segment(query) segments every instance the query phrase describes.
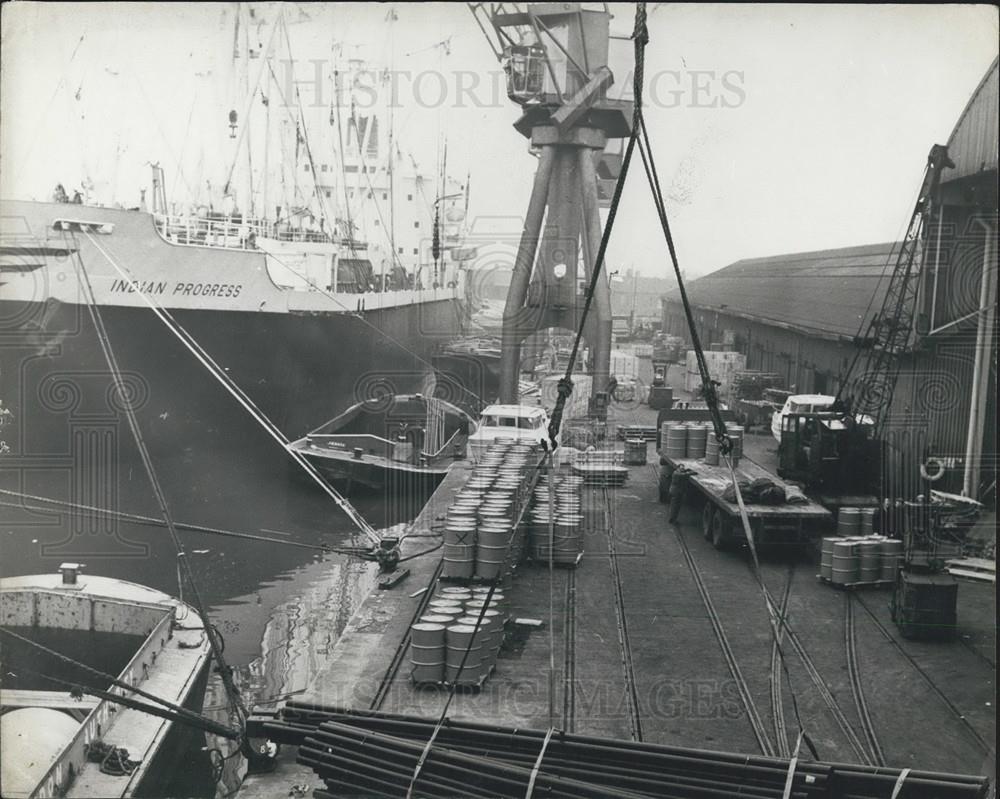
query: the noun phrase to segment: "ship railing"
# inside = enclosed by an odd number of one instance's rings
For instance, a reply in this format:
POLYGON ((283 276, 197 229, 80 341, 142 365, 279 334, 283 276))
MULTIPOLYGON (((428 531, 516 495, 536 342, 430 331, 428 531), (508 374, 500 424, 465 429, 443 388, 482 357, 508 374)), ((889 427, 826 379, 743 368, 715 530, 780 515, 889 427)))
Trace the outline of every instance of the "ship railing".
POLYGON ((154 223, 158 232, 164 239, 173 244, 193 246, 203 246, 241 250, 258 250, 257 238, 266 238, 284 242, 303 243, 330 243, 333 239, 325 232, 293 228, 254 218, 225 217, 215 218, 201 216, 153 214, 154 223))
POLYGON ((461 434, 461 430, 456 430, 444 443, 436 452, 430 452, 422 451, 421 453, 422 457, 432 460, 439 458, 447 451, 454 448, 454 444, 461 434))

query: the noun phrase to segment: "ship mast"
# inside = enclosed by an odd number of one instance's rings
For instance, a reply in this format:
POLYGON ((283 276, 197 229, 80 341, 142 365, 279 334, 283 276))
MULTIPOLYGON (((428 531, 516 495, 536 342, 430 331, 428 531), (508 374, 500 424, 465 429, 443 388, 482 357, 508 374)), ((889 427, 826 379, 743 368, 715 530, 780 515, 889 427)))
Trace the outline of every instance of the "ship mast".
MULTIPOLYGON (((391 87, 388 106, 388 164, 387 169, 389 204, 389 235, 392 260, 397 260, 397 250, 395 234, 395 208, 394 175, 395 146, 394 139, 394 100, 391 87)), ((398 17, 394 7, 390 6, 387 18, 389 25, 389 66, 391 83, 392 87, 396 83, 392 77, 394 73, 394 23, 398 17)), ((386 289, 386 259, 381 259, 381 284, 380 289, 383 293, 386 289)))

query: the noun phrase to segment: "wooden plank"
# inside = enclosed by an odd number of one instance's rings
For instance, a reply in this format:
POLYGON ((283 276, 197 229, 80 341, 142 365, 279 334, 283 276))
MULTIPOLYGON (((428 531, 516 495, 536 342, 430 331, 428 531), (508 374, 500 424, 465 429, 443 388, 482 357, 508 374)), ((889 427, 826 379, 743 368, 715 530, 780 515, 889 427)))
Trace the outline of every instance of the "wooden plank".
POLYGON ((946 570, 953 576, 966 578, 982 582, 995 583, 996 579, 994 573, 964 569, 957 567, 950 567, 946 570))
POLYGON ((71 697, 68 691, 25 690, 13 689, 0 689, 0 706, 7 708, 23 708, 34 707, 61 710, 80 710, 88 712, 97 706, 101 700, 93 696, 85 695, 78 699, 71 697))
POLYGON ((948 560, 947 565, 967 569, 988 572, 994 574, 996 569, 995 565, 995 561, 981 558, 968 557, 948 560))

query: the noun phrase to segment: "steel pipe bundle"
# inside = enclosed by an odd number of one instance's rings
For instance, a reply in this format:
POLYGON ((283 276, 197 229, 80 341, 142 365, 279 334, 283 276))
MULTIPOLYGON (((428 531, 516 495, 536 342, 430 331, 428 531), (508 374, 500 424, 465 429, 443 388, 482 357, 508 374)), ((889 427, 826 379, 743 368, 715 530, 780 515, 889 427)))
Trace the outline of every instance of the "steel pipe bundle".
MULTIPOLYGON (((548 743, 539 770, 536 795, 560 796, 705 797, 783 797, 789 762, 779 758, 751 756, 556 732, 548 743)), ((302 702, 290 702, 275 720, 264 725, 266 734, 277 742, 302 745, 301 761, 313 766, 332 790, 360 792, 377 789, 375 796, 405 796, 413 767, 434 729, 436 722, 398 714, 349 710, 302 702), (384 769, 351 771, 357 756, 362 764, 391 761, 400 763, 395 784, 379 786, 368 780, 375 778, 391 782, 384 769)), ((535 764, 546 735, 545 731, 503 728, 487 724, 447 720, 438 733, 415 792, 422 796, 525 796, 524 778, 535 764)), ((901 772, 896 769, 800 761, 795 771, 791 796, 807 799, 882 799, 891 795, 901 772)), ((913 770, 906 776, 900 796, 931 796, 941 799, 962 799, 985 796, 989 786, 988 778, 913 770)))

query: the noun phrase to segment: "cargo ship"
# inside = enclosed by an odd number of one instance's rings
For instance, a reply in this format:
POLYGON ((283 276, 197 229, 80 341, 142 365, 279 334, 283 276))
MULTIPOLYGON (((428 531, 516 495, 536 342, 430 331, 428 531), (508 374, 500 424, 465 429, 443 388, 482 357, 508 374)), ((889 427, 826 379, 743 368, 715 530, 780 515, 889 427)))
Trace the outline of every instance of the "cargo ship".
POLYGON ((344 256, 335 243, 304 242, 290 254, 291 242, 252 236, 241 222, 199 219, 200 230, 182 238, 167 218, 153 213, 61 203, 0 201, 0 369, 4 373, 3 400, 12 420, 3 434, 14 455, 65 449, 67 419, 116 416, 111 380, 90 313, 91 301, 100 313, 150 436, 182 446, 189 437, 231 429, 230 420, 242 415, 184 341, 189 335, 262 412, 290 437, 301 436, 342 408, 386 388, 401 392, 418 385, 438 342, 455 334, 460 316, 458 287, 400 288, 383 291, 358 290, 366 264, 344 256))
MULTIPOLYGON (((208 194, 167 186, 163 169, 152 163, 153 179, 134 208, 57 186, 50 201, 0 199, 0 397, 7 412, 2 438, 15 458, 65 452, 75 422, 117 419, 118 409, 90 306, 98 310, 135 399, 144 433, 157 451, 175 453, 209 440, 216 449, 245 440, 248 429, 237 420, 250 414, 266 416, 288 439, 297 439, 348 406, 374 396, 418 390, 438 348, 461 332, 464 264, 472 255, 460 246, 469 185, 450 179, 444 164, 422 170, 393 131, 392 108, 355 103, 355 78, 377 72, 377 67, 357 59, 322 62, 340 81, 328 108, 269 102, 283 92, 282 76, 259 65, 296 61, 283 14, 275 13, 262 49, 252 42, 233 52, 232 69, 244 90, 213 143, 219 167, 229 176, 208 194), (246 394, 247 403, 235 403, 220 384, 226 380, 246 394), (288 53, 277 51, 275 42, 287 42, 288 53)), ((252 7, 238 5, 223 21, 234 26, 234 42, 242 42, 248 27, 269 29, 252 7)))

